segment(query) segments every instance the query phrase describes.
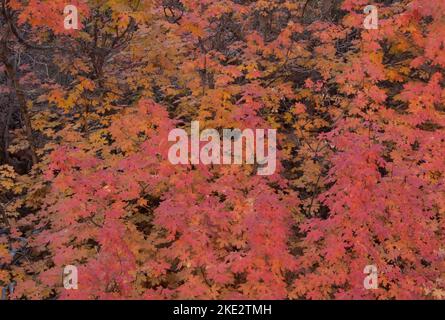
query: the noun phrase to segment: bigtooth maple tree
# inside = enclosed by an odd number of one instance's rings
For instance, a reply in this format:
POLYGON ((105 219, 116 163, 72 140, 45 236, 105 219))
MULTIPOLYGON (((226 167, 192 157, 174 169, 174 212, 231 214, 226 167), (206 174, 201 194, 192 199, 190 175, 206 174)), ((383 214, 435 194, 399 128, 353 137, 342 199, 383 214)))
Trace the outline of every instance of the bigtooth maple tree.
POLYGON ((63 10, 67 3, 59 0, 2 0, 0 49, 1 93, 0 144, 0 287, 15 288, 6 295, 12 299, 125 299, 135 298, 156 299, 331 299, 444 298, 444 163, 445 37, 444 2, 423 0, 377 1, 378 29, 364 29, 366 0, 328 1, 137 0, 72 1, 79 11, 79 30, 65 30, 63 10), (178 127, 189 130, 190 121, 200 121, 201 129, 248 128, 272 128, 278 131, 278 163, 275 175, 258 177, 256 165, 173 165, 168 161, 169 131, 178 127), (79 290, 65 290, 60 279, 65 265, 78 266, 79 290), (365 266, 376 265, 379 281, 377 290, 365 290, 365 266))
MULTIPOLYGON (((321 136, 336 151, 330 159, 331 167, 326 181, 333 185, 319 196, 320 201, 330 209, 327 217, 314 217, 301 225, 306 236, 303 242, 304 252, 299 261, 306 271, 295 282, 295 294, 315 298, 443 298, 444 244, 443 203, 444 182, 439 158, 444 149, 443 76, 443 62, 439 56, 431 53, 432 47, 443 52, 443 47, 431 42, 439 25, 443 23, 443 3, 419 1, 413 1, 381 9, 380 29, 364 32, 353 44, 357 49, 350 62, 335 79, 339 89, 347 98, 343 116, 331 131, 321 136), (380 290, 363 290, 363 265, 378 265, 380 290), (426 25, 425 19, 431 19, 426 25)), ((344 9, 352 12, 343 20, 347 27, 353 28, 361 20, 354 20, 353 13, 357 8, 352 1, 344 4, 344 9)))

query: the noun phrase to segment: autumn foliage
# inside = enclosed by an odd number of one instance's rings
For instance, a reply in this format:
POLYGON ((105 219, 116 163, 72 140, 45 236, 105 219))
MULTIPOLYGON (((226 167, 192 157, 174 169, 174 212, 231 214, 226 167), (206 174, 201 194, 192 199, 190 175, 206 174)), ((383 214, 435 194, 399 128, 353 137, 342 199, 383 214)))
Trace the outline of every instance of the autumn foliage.
POLYGON ((441 299, 445 298, 445 2, 441 0, 320 0, 71 0, 79 11, 79 30, 66 30, 63 25, 65 0, 0 0, 0 287, 11 288, 2 298, 15 299, 441 299), (174 127, 189 130, 191 121, 199 121, 204 128, 275 128, 278 134, 278 161, 275 175, 257 176, 255 165, 173 165, 168 161, 169 133, 174 127), (79 290, 65 290, 60 279, 65 265, 77 265, 79 272, 79 290), (379 29, 365 30, 363 8, 371 3, 379 9, 379 29), (365 290, 363 268, 369 264, 378 267, 379 289, 365 290))

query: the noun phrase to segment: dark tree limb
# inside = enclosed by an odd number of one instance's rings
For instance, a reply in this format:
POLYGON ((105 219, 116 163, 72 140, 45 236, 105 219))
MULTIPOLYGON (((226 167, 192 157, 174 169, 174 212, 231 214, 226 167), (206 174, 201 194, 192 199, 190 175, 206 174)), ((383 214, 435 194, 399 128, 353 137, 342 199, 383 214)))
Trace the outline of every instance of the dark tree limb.
POLYGON ((38 161, 31 122, 31 119, 27 107, 26 98, 24 92, 18 79, 17 71, 15 67, 10 60, 11 52, 7 45, 7 37, 1 40, 0 55, 0 61, 4 64, 6 71, 7 76, 11 83, 17 98, 19 104, 19 108, 30 149, 31 158, 33 164, 36 164, 38 161))

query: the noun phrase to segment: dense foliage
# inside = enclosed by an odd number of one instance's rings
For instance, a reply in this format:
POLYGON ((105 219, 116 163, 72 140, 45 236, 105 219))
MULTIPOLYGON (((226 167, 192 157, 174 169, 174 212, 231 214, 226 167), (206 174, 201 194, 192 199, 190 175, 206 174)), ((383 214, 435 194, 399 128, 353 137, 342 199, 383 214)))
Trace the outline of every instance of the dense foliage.
POLYGON ((126 299, 135 298, 156 299, 346 299, 440 299, 445 297, 445 33, 445 2, 441 0, 283 0, 71 0, 79 11, 79 30, 64 29, 64 0, 0 0, 0 287, 11 287, 4 299, 126 299), (274 175, 258 176, 254 165, 172 165, 167 159, 170 129, 189 128, 191 121, 200 121, 203 128, 275 128, 278 133, 278 168, 274 175), (65 290, 60 279, 64 265, 79 267, 79 290, 65 290), (363 9, 371 3, 378 8, 379 29, 365 30, 363 9), (363 268, 368 265, 378 266, 379 289, 365 290, 363 268))

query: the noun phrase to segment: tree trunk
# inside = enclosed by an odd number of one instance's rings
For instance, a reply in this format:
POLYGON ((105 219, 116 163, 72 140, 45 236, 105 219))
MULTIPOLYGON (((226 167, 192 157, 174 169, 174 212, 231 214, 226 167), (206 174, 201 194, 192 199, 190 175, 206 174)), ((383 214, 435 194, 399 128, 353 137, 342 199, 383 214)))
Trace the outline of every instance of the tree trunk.
POLYGON ((34 140, 30 117, 27 108, 26 100, 24 92, 18 80, 16 69, 10 61, 10 51, 7 45, 5 39, 2 44, 2 49, 0 53, 0 58, 5 66, 7 75, 12 85, 16 95, 19 104, 19 108, 28 142, 30 147, 30 151, 33 164, 35 164, 39 161, 36 153, 34 140))
POLYGON ((8 150, 7 152, 9 145, 9 124, 12 112, 11 111, 12 107, 8 104, 1 110, 0 111, 0 165, 8 162, 8 150))

